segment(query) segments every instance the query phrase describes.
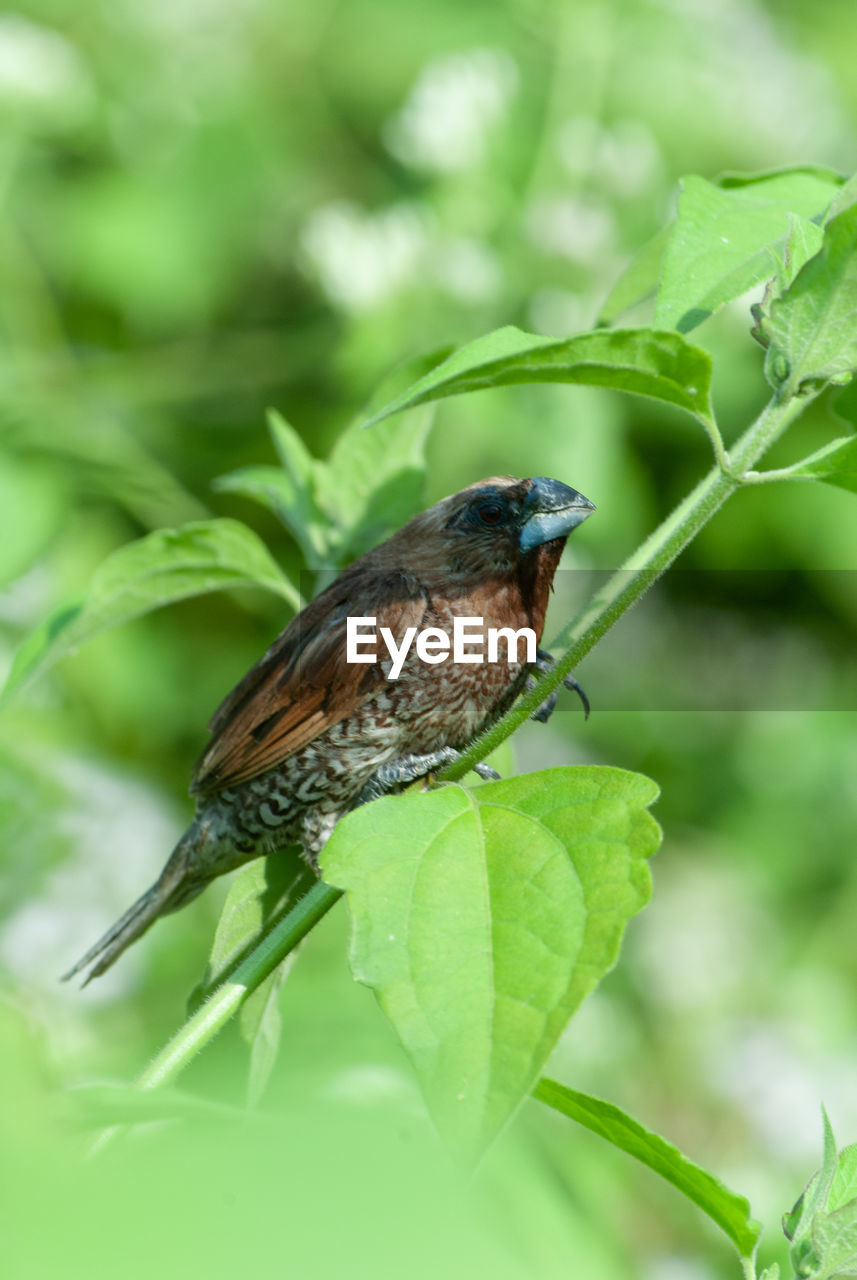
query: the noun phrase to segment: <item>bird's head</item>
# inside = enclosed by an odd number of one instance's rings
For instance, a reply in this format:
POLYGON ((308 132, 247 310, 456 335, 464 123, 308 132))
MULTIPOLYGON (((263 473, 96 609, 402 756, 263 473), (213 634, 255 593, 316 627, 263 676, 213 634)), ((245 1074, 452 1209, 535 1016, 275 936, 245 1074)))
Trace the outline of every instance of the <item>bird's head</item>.
POLYGON ((551 576, 568 534, 588 517, 595 508, 582 494, 557 480, 544 477, 526 478, 494 477, 479 482, 443 500, 411 520, 384 547, 401 562, 413 559, 424 569, 431 559, 445 572, 460 576, 509 573, 516 570, 528 559, 534 559, 540 548, 551 544, 551 576))

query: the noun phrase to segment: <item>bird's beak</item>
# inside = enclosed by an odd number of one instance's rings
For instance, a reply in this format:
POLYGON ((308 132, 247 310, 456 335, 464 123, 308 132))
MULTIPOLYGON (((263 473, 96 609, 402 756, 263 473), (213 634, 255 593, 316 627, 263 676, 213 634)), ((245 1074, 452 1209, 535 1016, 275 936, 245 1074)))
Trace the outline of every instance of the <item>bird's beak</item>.
POLYGON ((595 508, 594 504, 580 493, 556 480, 544 477, 535 477, 523 504, 524 522, 521 529, 519 543, 521 551, 525 552, 554 539, 566 536, 589 516, 595 508))

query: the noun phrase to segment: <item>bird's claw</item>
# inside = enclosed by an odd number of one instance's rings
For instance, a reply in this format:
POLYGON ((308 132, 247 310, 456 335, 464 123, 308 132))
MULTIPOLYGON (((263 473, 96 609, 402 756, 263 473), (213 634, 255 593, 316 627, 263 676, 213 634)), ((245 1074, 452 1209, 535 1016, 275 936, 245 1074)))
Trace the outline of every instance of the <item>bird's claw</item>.
POLYGON ((548 696, 531 715, 531 719, 544 724, 548 722, 556 706, 558 695, 555 689, 548 696))
MULTIPOLYGON (((531 715, 531 719, 544 723, 548 721, 556 706, 558 695, 557 690, 553 690, 531 715)), ((575 692, 580 699, 583 706, 585 719, 589 718, 591 708, 588 698, 582 687, 573 675, 569 674, 563 680, 563 686, 570 691, 575 692)), ((538 648, 536 660, 532 665, 533 669, 543 675, 548 673, 554 665, 554 660, 551 654, 544 650, 538 648)), ((525 687, 528 692, 536 687, 536 680, 533 675, 529 675, 525 687)))
POLYGON ((493 768, 484 762, 478 762, 473 767, 473 771, 481 778, 486 781, 493 780, 501 780, 501 775, 493 768))
MULTIPOLYGON (((364 787, 356 804, 360 805, 384 795, 389 794, 454 762, 460 758, 461 752, 451 747, 446 747, 432 753, 407 755, 379 767, 364 787)), ((499 780, 501 775, 490 766, 479 761, 472 769, 484 780, 499 780)))
POLYGON ((590 715, 591 709, 587 695, 582 687, 573 675, 569 674, 563 679, 563 684, 566 689, 577 694, 582 704, 584 711, 584 718, 588 719, 590 715))

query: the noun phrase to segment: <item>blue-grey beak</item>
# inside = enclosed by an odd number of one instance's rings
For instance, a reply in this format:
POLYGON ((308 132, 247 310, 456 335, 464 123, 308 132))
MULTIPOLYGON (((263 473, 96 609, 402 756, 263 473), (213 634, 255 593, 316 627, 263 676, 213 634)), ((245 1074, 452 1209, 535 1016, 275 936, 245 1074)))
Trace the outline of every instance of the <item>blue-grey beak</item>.
POLYGON ((534 477, 532 487, 523 504, 524 522, 520 533, 519 544, 524 553, 553 539, 566 536, 589 516, 595 508, 594 504, 580 493, 556 480, 545 477, 534 477))

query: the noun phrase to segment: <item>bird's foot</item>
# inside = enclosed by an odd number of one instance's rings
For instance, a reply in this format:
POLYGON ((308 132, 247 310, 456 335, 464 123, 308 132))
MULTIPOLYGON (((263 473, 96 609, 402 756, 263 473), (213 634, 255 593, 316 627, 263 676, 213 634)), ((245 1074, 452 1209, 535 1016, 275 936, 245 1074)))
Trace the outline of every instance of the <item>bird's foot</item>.
MULTIPOLYGON (((457 749, 446 747, 430 753, 406 755, 379 767, 364 787, 357 804, 363 804, 382 795, 389 794, 458 760, 461 754, 457 749)), ((493 768, 483 762, 473 765, 473 771, 484 780, 499 780, 500 776, 493 768)))
MULTIPOLYGON (((556 706, 558 696, 558 692, 555 688, 531 715, 531 719, 544 723, 548 721, 556 706)), ((590 705, 586 693, 573 675, 569 674, 563 681, 564 688, 577 693, 583 706, 586 720, 590 713, 590 705)), ((533 669, 543 675, 548 673, 554 665, 554 660, 551 654, 544 650, 538 648, 536 662, 531 665, 533 669)), ((535 688, 537 682, 535 676, 531 674, 527 678, 525 688, 527 692, 535 688)))

